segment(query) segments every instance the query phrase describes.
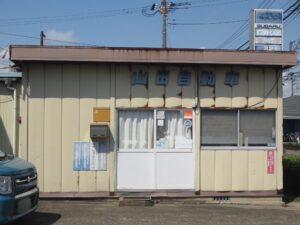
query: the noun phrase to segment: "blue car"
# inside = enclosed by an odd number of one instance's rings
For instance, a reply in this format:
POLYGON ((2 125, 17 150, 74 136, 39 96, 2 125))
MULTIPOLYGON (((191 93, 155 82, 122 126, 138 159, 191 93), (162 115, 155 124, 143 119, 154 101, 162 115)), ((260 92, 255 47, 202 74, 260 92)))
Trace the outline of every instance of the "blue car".
POLYGON ((35 166, 28 162, 22 159, 15 157, 12 155, 8 155, 1 151, 0 152, 0 224, 4 224, 17 219, 30 213, 37 209, 39 192, 37 185, 37 174, 35 166))

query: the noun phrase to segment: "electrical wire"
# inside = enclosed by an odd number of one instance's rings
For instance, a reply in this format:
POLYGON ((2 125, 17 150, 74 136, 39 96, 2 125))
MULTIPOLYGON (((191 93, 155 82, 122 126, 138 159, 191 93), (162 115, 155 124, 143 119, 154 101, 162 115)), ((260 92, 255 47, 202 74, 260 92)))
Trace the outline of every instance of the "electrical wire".
POLYGON ((144 7, 129 8, 116 10, 101 11, 87 12, 88 13, 71 14, 54 16, 34 17, 20 18, 10 19, 1 19, 0 22, 0 26, 19 26, 40 24, 64 22, 78 21, 83 20, 99 18, 111 17, 115 16, 132 14, 136 13, 140 13, 141 10, 147 6, 142 6, 144 7))
MULTIPOLYGON (((97 45, 85 43, 78 42, 74 42, 58 40, 46 38, 43 39, 46 40, 59 43, 64 43, 76 45, 93 46, 97 46, 97 45)), ((31 36, 20 34, 10 33, 4 32, 0 32, 0 35, 11 36, 23 38, 33 39, 40 40, 40 37, 31 36)))
POLYGON ((193 7, 193 3, 191 6, 188 7, 193 8, 197 8, 201 7, 201 8, 205 7, 214 6, 219 6, 231 4, 233 4, 245 2, 250 0, 230 0, 232 1, 228 1, 216 3, 210 3, 198 5, 194 5, 193 7))
MULTIPOLYGON (((245 33, 249 28, 249 24, 250 24, 249 20, 243 24, 231 35, 220 44, 219 44, 217 48, 225 48, 226 46, 231 44, 238 39, 242 37, 240 36, 245 33)), ((258 6, 257 8, 265 8, 267 6, 271 7, 272 5, 275 1, 271 0, 263 0, 258 6)))
MULTIPOLYGON (((289 15, 285 15, 283 19, 284 22, 291 16, 294 16, 294 18, 290 19, 293 21, 298 15, 300 11, 300 0, 298 0, 295 2, 285 10, 284 9, 284 13, 290 12, 287 14, 289 15), (298 14, 297 12, 298 9, 298 14)), ((249 39, 248 41, 245 42, 237 48, 237 50, 241 50, 244 46, 250 43, 249 39)), ((287 25, 284 26, 287 26, 291 23, 289 22, 284 23, 287 25)), ((251 47, 249 46, 245 49, 247 50, 251 47)))
POLYGON ((174 22, 170 22, 167 24, 174 25, 212 25, 227 24, 238 23, 246 21, 248 21, 248 19, 242 19, 240 20, 223 21, 209 22, 198 22, 188 23, 174 22))

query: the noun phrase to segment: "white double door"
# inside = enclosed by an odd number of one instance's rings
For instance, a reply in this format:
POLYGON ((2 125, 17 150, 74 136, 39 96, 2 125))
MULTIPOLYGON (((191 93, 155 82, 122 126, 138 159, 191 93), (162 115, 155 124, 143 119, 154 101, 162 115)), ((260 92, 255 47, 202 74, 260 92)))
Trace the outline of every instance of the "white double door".
POLYGON ((117 189, 122 190, 144 190, 167 189, 194 189, 194 155, 193 151, 187 152, 155 152, 151 151, 145 152, 146 151, 126 152, 122 151, 118 152, 117 167, 117 189))
POLYGON ((175 190, 184 189, 193 190, 195 177, 195 157, 192 138, 192 126, 187 129, 182 125, 186 120, 182 111, 175 112, 166 111, 164 116, 157 118, 155 109, 151 117, 151 111, 143 112, 144 111, 130 113, 129 111, 119 112, 119 148, 117 154, 117 190, 129 191, 150 190, 175 190), (186 137, 189 132, 191 136, 186 137), (163 122, 157 120, 165 120, 163 122))

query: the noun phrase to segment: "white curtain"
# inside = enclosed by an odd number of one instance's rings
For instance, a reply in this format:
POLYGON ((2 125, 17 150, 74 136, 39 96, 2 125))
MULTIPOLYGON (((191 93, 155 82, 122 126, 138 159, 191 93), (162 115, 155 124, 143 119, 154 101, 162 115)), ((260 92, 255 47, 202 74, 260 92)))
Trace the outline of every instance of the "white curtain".
POLYGON ((182 111, 165 111, 165 124, 163 132, 159 132, 164 134, 163 136, 158 137, 159 141, 160 141, 159 148, 165 148, 172 149, 176 148, 176 138, 178 142, 180 139, 182 143, 182 141, 191 140, 192 138, 192 129, 190 128, 185 128, 184 125, 184 119, 182 113, 182 111))
POLYGON ((138 111, 123 110, 119 112, 119 148, 126 149, 149 149, 153 148, 153 134, 154 124, 153 111, 149 110, 149 111, 142 110, 138 111))

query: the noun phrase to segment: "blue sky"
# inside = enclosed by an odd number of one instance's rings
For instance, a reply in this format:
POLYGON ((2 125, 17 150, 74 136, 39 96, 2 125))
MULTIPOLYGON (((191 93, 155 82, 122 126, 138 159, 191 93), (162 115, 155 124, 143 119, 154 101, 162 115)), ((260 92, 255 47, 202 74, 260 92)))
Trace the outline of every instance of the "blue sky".
MULTIPOLYGON (((0 0, 0 47, 4 47, 10 44, 39 44, 39 40, 30 37, 39 37, 39 33, 42 29, 49 38, 102 46, 161 47, 161 17, 159 13, 152 17, 145 17, 141 11, 142 7, 161 2, 158 0, 128 0, 124 1, 116 0, 47 0, 0 0), (7 34, 23 35, 28 37, 16 37, 7 34)), ((287 7, 292 4, 295 0, 189 0, 193 3, 186 9, 182 9, 169 14, 169 22, 195 23, 244 20, 249 18, 249 12, 251 8, 256 8, 261 4, 275 8, 287 7)), ((236 22, 227 24, 192 26, 168 26, 168 47, 183 48, 216 48, 246 22, 236 22)), ((289 41, 300 38, 300 15, 284 28, 284 43, 286 51, 289 41)), ((224 48, 236 48, 248 40, 249 27, 245 32, 229 45, 224 46, 224 48)), ((45 44, 61 44, 53 42, 46 41, 45 44)), ((182 1, 174 0, 175 3, 188 1, 182 1)))

